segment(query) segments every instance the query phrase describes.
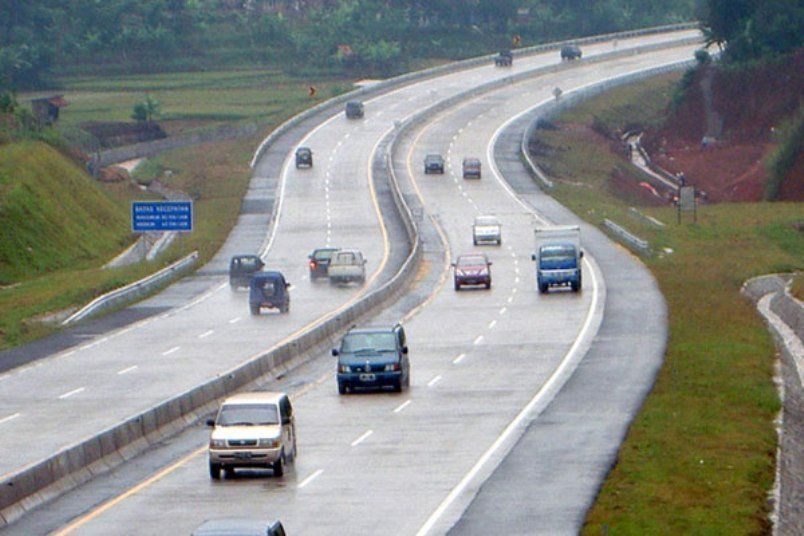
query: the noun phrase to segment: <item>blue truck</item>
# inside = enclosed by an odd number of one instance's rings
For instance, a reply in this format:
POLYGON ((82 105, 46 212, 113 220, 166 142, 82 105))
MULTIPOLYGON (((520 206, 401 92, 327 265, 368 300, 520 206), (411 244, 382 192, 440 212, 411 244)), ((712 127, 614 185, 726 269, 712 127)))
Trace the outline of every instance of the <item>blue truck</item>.
POLYGON ((583 256, 583 252, 580 247, 580 226, 550 226, 548 227, 536 227, 534 231, 536 251, 531 257, 536 263, 537 286, 541 293, 545 293, 553 286, 568 286, 575 292, 579 292, 582 287, 582 279, 581 260, 583 256))

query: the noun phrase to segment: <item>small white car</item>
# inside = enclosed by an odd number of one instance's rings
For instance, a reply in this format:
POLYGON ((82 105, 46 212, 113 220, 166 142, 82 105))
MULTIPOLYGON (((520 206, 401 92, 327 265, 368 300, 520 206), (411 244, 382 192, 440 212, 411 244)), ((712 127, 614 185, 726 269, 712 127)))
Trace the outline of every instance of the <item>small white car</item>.
POLYGON ((473 240, 473 245, 478 245, 482 243, 493 243, 500 245, 502 241, 501 232, 502 225, 496 217, 487 215, 476 217, 472 226, 473 240))

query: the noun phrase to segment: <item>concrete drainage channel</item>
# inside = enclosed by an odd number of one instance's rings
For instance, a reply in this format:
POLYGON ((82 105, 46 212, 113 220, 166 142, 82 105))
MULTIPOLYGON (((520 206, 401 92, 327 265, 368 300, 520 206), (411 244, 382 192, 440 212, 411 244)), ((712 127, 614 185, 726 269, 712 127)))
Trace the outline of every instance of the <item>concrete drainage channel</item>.
MULTIPOLYGON (((179 394, 92 437, 64 448, 47 459, 3 476, 0 485, 3 490, 0 500, 0 524, 12 523, 26 512, 72 489, 96 475, 110 469, 217 409, 218 401, 232 392, 242 389, 264 376, 275 372, 294 358, 331 340, 360 318, 397 296, 416 272, 423 252, 419 232, 406 198, 402 194, 392 169, 392 151, 399 134, 437 111, 445 109, 466 98, 545 72, 554 72, 568 67, 559 65, 536 69, 510 76, 453 96, 417 114, 388 134, 382 145, 386 148, 375 166, 386 170, 393 200, 412 246, 409 254, 396 274, 388 281, 339 313, 326 318, 296 338, 284 341, 269 350, 201 385, 179 394)), ((400 77, 338 97, 305 112, 283 124, 262 143, 251 166, 272 142, 302 121, 323 112, 331 111, 347 100, 368 94, 379 94, 391 88, 408 82, 462 69, 489 61, 487 56, 400 77)), ((580 44, 674 30, 689 29, 695 25, 678 25, 573 41, 580 44)), ((681 45, 694 40, 686 39, 667 44, 652 45, 604 54, 583 62, 600 61, 617 56, 681 45)), ((528 48, 528 54, 559 48, 561 43, 528 48)))

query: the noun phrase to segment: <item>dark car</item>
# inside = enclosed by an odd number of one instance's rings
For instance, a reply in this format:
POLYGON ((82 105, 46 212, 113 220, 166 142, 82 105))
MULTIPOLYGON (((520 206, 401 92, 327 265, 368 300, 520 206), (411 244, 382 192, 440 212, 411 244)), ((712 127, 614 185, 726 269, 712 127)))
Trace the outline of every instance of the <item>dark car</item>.
POLYGON ((208 520, 194 530, 191 536, 285 536, 286 533, 280 521, 266 521, 244 518, 222 518, 220 519, 208 520))
POLYGON ((444 173, 444 161, 443 157, 439 154, 429 154, 425 157, 424 164, 424 173, 427 174, 433 173, 442 174, 444 173))
POLYGON ((307 167, 313 167, 313 154, 311 149, 307 147, 298 147, 295 153, 295 162, 296 168, 307 167))
POLYGON ((456 262, 452 264, 454 271, 454 287, 456 291, 460 290, 462 286, 471 285, 484 285, 486 289, 490 289, 492 284, 491 267, 492 264, 484 254, 465 254, 458 257, 456 262))
POLYGON ((249 307, 252 315, 259 315, 262 308, 270 308, 277 309, 282 313, 289 312, 290 297, 288 292, 289 284, 281 273, 276 271, 265 271, 256 273, 252 277, 250 282, 249 307))
POLYGON ((474 178, 481 179, 481 163, 479 159, 467 157, 463 159, 462 166, 462 170, 463 178, 474 178))
POLYGON ((561 50, 561 57, 562 61, 566 61, 578 59, 582 58, 582 52, 580 48, 576 45, 565 45, 561 50))
POLYGON ((310 277, 312 281, 322 277, 327 277, 329 265, 333 254, 340 250, 339 248, 329 247, 315 249, 309 256, 308 254, 310 277))
POLYGON ((337 372, 338 391, 341 395, 358 388, 382 388, 389 385, 397 392, 410 385, 410 367, 404 329, 400 324, 387 327, 352 328, 342 338, 339 348, 332 350, 332 355, 338 357, 337 372))
POLYGON ((253 274, 260 271, 264 267, 264 263, 260 257, 256 255, 238 255, 232 257, 230 261, 229 274, 229 282, 232 289, 244 287, 248 287, 251 278, 253 274))
POLYGON ((513 60, 513 53, 509 50, 501 50, 494 60, 495 66, 502 67, 507 67, 512 66, 513 60))
POLYGON ((362 102, 356 101, 351 101, 346 103, 345 112, 347 119, 358 119, 364 117, 364 106, 362 102))

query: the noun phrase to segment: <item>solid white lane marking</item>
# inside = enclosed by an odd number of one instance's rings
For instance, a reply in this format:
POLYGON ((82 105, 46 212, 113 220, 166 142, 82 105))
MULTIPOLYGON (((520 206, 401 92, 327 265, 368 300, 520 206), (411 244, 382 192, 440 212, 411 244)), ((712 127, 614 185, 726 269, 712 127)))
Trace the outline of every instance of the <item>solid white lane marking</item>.
POLYGON ((21 413, 15 413, 13 414, 5 417, 1 419, 0 420, 0 424, 3 424, 10 421, 20 417, 21 413))
POLYGON ((442 376, 441 375, 437 375, 428 382, 427 385, 428 387, 432 387, 439 382, 442 378, 442 376))
POLYGON ((176 352, 180 349, 180 346, 176 346, 162 353, 162 356, 166 356, 176 352))
POLYGON ((366 439, 373 434, 373 430, 368 430, 363 434, 352 442, 350 445, 351 447, 355 447, 366 439))
POLYGON ((65 399, 72 396, 80 393, 84 391, 86 387, 82 387, 78 388, 63 394, 58 397, 60 399, 65 399))
POLYGON ((234 324, 240 321, 241 319, 241 317, 236 317, 230 320, 229 319, 229 324, 234 324))
POLYGON ((323 469, 318 469, 306 478, 300 483, 298 487, 300 488, 304 488, 319 476, 323 473, 323 469))
POLYGON ((207 337, 213 334, 214 332, 214 330, 209 330, 199 335, 198 336, 199 339, 202 339, 207 337))
POLYGON ((410 404, 411 404, 412 400, 409 399, 403 403, 393 410, 393 413, 398 413, 402 411, 410 404))
POLYGON ((479 335, 473 342, 474 345, 478 345, 484 340, 484 336, 483 335, 479 335))
POLYGON ((121 375, 126 374, 135 370, 138 368, 138 365, 134 365, 129 367, 128 367, 117 372, 118 375, 121 375))
POLYGON ((457 364, 461 362, 466 356, 466 354, 464 353, 460 353, 452 362, 453 364, 457 364))
POLYGON ((506 313, 507 309, 507 307, 502 307, 499 312, 500 315, 504 315, 506 313))
POLYGON ((497 322, 497 320, 495 319, 490 322, 488 326, 488 329, 492 329, 496 326, 497 322))

